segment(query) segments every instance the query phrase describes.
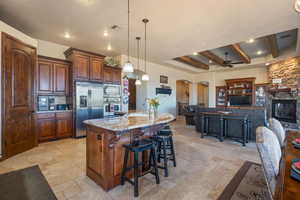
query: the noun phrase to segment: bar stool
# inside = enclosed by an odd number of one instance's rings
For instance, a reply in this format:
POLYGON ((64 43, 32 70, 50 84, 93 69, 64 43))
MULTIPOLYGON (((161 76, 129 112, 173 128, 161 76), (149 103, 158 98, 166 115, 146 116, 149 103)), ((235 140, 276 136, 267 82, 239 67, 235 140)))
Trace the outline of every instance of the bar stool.
POLYGON ((154 175, 156 179, 156 184, 160 183, 157 165, 156 156, 155 144, 153 140, 147 139, 143 139, 138 141, 138 144, 124 144, 123 146, 125 149, 125 153, 123 167, 121 177, 121 185, 124 185, 125 181, 129 182, 130 184, 134 185, 134 197, 138 197, 139 193, 138 180, 138 178, 150 173, 154 175), (146 163, 140 162, 139 161, 139 153, 144 153, 142 152, 147 151, 150 150, 149 165, 149 170, 145 172, 142 174, 139 173, 139 167, 144 165, 146 163), (134 153, 134 162, 133 166, 129 167, 127 166, 128 164, 129 155, 130 151, 134 153), (131 170, 134 169, 134 181, 133 181, 126 177, 126 172, 131 170))
POLYGON ((172 131, 169 126, 168 126, 161 130, 160 130, 156 136, 154 136, 154 140, 155 140, 157 144, 157 149, 158 155, 157 159, 159 164, 160 163, 162 158, 164 162, 163 165, 164 166, 158 166, 158 168, 164 169, 165 178, 166 177, 168 177, 168 162, 169 160, 173 161, 173 166, 176 167, 176 158, 175 153, 173 140, 172 135, 173 137, 172 131))

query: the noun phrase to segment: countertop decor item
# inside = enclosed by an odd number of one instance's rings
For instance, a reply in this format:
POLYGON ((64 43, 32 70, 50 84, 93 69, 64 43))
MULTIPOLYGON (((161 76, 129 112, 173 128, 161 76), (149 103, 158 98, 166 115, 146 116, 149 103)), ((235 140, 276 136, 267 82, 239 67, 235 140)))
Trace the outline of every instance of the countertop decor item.
POLYGON ((113 57, 110 57, 108 56, 104 58, 104 61, 105 65, 113 67, 115 67, 119 66, 119 61, 113 57))
POLYGON ((148 99, 149 109, 149 118, 151 118, 152 113, 154 118, 155 119, 156 119, 158 114, 158 110, 159 104, 160 106, 159 99, 157 98, 151 98, 153 99, 148 99))

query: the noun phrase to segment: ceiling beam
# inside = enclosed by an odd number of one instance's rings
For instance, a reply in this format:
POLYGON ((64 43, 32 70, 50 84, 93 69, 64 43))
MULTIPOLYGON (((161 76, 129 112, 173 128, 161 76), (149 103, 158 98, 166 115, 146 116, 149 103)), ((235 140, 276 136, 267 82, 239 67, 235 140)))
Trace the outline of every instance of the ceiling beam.
POLYGON ((224 65, 225 61, 224 60, 210 51, 202 51, 204 52, 199 52, 199 54, 203 56, 212 61, 221 66, 226 67, 225 63, 224 65))
POLYGON ((229 45, 230 48, 241 58, 243 62, 249 64, 251 63, 251 59, 241 48, 239 44, 232 44, 234 45, 229 45))
POLYGON ((271 34, 273 35, 266 36, 266 41, 269 48, 274 59, 275 58, 279 56, 279 50, 276 36, 275 34, 271 34))
POLYGON ((208 70, 209 68, 209 66, 207 64, 203 63, 200 61, 194 59, 187 56, 181 56, 183 57, 178 57, 173 60, 175 60, 182 63, 190 65, 197 68, 202 69, 208 70))

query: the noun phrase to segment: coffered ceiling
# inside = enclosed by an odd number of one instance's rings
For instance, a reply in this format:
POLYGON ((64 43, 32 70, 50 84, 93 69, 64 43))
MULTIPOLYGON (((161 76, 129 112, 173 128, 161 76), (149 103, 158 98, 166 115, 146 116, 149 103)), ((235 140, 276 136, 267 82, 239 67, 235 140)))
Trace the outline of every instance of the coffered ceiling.
MULTIPOLYGON (((220 57, 224 58, 222 47, 238 43, 243 50, 245 44, 241 41, 246 41, 251 38, 256 38, 295 29, 300 28, 300 15, 294 11, 294 0, 253 0, 249 1, 233 0, 222 1, 218 0, 201 1, 197 0, 188 0, 184 1, 174 0, 131 0, 131 22, 131 53, 136 54, 134 37, 144 35, 142 19, 146 17, 150 20, 149 27, 149 53, 148 58, 153 62, 163 64, 193 72, 200 72, 205 70, 181 63, 172 59, 186 55, 190 55, 194 52, 202 52, 210 50, 220 57)), ((48 1, 26 0, 0 0, 0 19, 14 27, 36 38, 74 47, 97 52, 106 55, 126 54, 127 42, 127 1, 123 0, 54 0, 48 1), (121 28, 117 30, 109 29, 112 25, 117 25, 121 28), (66 32, 70 34, 70 38, 64 38, 66 32), (103 36, 104 31, 108 31, 108 37, 103 36), (110 43, 112 51, 106 50, 110 43)), ((247 52, 252 59, 256 59, 255 54, 257 47, 253 47, 253 50, 249 47, 247 52)), ((227 49, 230 59, 239 60, 235 55, 227 49)), ((296 50, 300 51, 298 41, 296 50)), ((283 48, 284 44, 279 44, 279 48, 283 48)))

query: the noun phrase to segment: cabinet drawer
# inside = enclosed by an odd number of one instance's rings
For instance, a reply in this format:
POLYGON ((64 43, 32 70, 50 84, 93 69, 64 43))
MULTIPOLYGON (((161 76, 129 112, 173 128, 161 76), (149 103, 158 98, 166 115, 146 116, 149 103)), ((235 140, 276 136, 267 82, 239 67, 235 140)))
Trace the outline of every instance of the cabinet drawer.
POLYGON ((35 115, 36 119, 46 119, 53 118, 54 120, 55 116, 55 113, 38 113, 35 115))
POLYGON ((72 116, 72 112, 62 112, 60 113, 56 113, 56 118, 59 119, 71 118, 72 116))

